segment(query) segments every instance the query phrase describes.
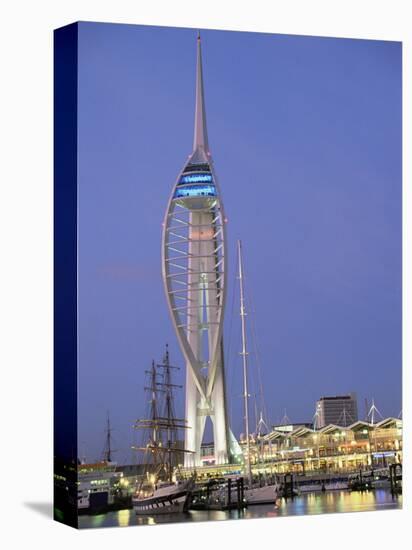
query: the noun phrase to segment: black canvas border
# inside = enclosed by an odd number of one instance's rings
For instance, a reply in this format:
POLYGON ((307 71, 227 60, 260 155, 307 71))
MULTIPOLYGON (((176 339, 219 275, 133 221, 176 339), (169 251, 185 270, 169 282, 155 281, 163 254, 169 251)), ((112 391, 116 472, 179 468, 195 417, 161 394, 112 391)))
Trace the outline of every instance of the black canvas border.
POLYGON ((74 527, 78 527, 77 514, 77 329, 77 153, 78 69, 78 24, 74 23, 54 31, 54 519, 74 527))

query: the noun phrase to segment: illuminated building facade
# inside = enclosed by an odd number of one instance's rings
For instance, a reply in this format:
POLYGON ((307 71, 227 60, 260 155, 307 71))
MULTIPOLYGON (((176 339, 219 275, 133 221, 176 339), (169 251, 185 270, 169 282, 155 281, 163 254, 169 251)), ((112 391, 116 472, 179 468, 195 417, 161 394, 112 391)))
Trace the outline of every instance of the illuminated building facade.
MULTIPOLYGON (((318 431, 305 426, 299 426, 292 430, 275 429, 260 438, 252 434, 250 443, 252 470, 253 474, 260 473, 291 473, 308 475, 357 472, 362 469, 386 467, 393 463, 402 463, 403 455, 402 419, 390 417, 375 424, 358 421, 347 427, 329 424, 318 431)), ((217 475, 223 473, 236 473, 241 471, 234 465, 224 470, 214 463, 213 443, 202 444, 202 469, 198 471, 202 475, 217 475)), ((246 441, 240 438, 240 445, 246 453, 246 441)))
POLYGON ((321 472, 325 473, 355 471, 362 467, 371 467, 386 466, 395 462, 402 462, 403 447, 402 434, 402 420, 391 417, 374 424, 368 422, 358 421, 346 427, 330 424, 319 430, 315 430, 307 427, 298 428, 291 432, 287 432, 275 430, 263 437, 261 441, 254 441, 252 460, 256 466, 260 463, 263 467, 270 464, 274 471, 281 473, 292 472, 300 473, 321 472))
POLYGON ((201 464, 201 446, 207 417, 211 418, 213 427, 215 460, 217 464, 225 464, 232 459, 237 443, 229 430, 227 413, 222 335, 226 293, 227 262, 226 253, 226 222, 221 195, 209 148, 206 123, 200 37, 197 39, 197 63, 195 124, 193 150, 178 176, 169 200, 163 224, 162 249, 162 266, 164 287, 171 317, 186 363, 186 408, 185 415, 188 425, 185 438, 185 449, 192 452, 185 455, 185 466, 197 466, 201 464))

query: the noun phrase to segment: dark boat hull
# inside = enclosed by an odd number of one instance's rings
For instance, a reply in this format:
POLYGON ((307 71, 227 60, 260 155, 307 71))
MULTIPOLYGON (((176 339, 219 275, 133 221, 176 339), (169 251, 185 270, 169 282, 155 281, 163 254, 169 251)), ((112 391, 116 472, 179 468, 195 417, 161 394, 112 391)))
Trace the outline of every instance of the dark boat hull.
POLYGON ((182 491, 174 494, 161 496, 154 496, 142 499, 136 498, 133 499, 133 508, 137 515, 143 515, 164 514, 184 512, 186 509, 189 496, 189 491, 182 491))

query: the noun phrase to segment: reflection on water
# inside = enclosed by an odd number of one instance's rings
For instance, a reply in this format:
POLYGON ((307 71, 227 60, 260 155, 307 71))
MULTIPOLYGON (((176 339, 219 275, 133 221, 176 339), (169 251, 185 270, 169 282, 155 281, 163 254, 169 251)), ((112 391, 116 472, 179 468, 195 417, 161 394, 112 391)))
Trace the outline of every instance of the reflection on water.
POLYGON ((133 515, 133 510, 129 510, 127 509, 125 510, 121 510, 117 512, 118 526, 122 527, 130 525, 131 517, 132 513, 133 515))
POLYGON ((292 501, 282 502, 282 505, 276 510, 278 516, 309 514, 319 514, 323 513, 367 511, 382 509, 401 508, 401 497, 393 498, 389 491, 381 490, 376 491, 360 492, 354 492, 342 491, 324 494, 320 494, 312 493, 305 496, 297 497, 292 501))
POLYGON ((231 519, 251 518, 274 517, 297 515, 381 510, 398 509, 402 508, 402 496, 392 497, 390 491, 383 489, 378 489, 374 491, 358 492, 339 491, 326 493, 311 493, 287 500, 283 499, 279 501, 277 506, 271 505, 262 505, 252 506, 243 510, 219 511, 192 511, 180 514, 167 514, 155 516, 136 516, 133 510, 123 510, 92 516, 80 516, 79 521, 79 528, 88 528, 137 525, 153 525, 162 523, 181 522, 191 522, 211 520, 215 521, 231 519))

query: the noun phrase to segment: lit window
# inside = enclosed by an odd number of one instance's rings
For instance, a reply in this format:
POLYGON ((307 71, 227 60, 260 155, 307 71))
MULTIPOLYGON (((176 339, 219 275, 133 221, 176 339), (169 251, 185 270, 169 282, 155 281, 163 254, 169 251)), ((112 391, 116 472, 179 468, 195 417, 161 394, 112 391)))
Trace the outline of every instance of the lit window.
POLYGON ((182 188, 177 188, 175 194, 175 198, 193 197, 206 196, 216 196, 216 188, 212 185, 196 185, 182 188))
POLYGON ((181 184, 194 183, 205 183, 212 182, 212 178, 211 174, 204 174, 198 173, 200 174, 184 175, 182 176, 180 182, 181 184))

